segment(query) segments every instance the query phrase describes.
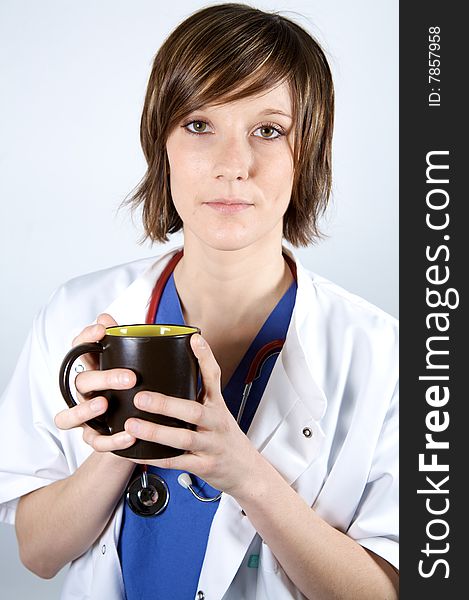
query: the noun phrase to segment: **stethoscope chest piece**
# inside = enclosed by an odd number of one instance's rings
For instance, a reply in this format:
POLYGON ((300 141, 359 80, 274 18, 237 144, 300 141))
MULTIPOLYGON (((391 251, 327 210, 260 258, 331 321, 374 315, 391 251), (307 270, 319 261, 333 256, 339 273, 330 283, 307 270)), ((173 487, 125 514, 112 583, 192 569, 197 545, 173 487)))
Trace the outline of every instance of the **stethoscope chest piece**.
POLYGON ((126 496, 127 502, 132 511, 139 516, 148 517, 157 515, 163 512, 168 504, 169 498, 169 489, 165 481, 157 475, 152 473, 145 473, 143 477, 140 475, 133 480, 128 487, 126 496))

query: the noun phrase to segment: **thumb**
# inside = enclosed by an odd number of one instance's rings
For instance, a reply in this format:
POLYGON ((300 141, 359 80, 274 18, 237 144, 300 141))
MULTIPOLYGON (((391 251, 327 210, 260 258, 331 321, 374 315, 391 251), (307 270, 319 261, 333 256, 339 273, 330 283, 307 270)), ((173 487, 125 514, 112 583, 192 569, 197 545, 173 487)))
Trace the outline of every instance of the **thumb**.
POLYGON ((102 325, 105 327, 110 327, 119 325, 117 323, 112 316, 107 313, 101 313, 97 318, 97 323, 102 325))

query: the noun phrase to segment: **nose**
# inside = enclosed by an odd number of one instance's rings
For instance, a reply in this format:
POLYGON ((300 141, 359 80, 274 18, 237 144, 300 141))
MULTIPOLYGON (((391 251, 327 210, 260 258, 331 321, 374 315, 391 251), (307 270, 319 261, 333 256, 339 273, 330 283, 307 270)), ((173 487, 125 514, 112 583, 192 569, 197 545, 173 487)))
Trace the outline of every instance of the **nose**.
POLYGON ((228 181, 244 180, 248 178, 250 172, 252 160, 252 152, 247 140, 236 138, 233 136, 228 136, 224 139, 220 140, 215 149, 213 168, 214 177, 218 179, 224 179, 228 181))

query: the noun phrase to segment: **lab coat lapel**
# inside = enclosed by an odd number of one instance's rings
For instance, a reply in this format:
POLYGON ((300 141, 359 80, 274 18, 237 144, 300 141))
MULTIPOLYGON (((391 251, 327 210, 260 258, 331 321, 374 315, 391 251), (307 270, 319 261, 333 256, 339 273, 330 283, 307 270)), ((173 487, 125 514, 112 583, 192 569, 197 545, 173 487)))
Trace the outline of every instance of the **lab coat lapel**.
MULTIPOLYGON (((304 349, 301 337, 312 333, 308 321, 308 308, 314 292, 310 278, 298 263, 298 285, 297 300, 285 344, 275 365, 248 433, 248 437, 265 458, 280 472, 288 484, 292 485, 316 458, 325 438, 319 422, 326 410, 326 397, 314 379, 304 349)), ((243 560, 256 531, 237 503, 231 496, 223 494, 219 507, 212 523, 198 589, 205 592, 207 598, 221 599, 226 592, 243 560)), ((304 498, 310 505, 315 497, 304 498)))
POLYGON ((248 437, 265 458, 278 470, 291 486, 316 457, 325 437, 319 423, 325 412, 327 403, 325 395, 314 379, 313 372, 303 340, 315 336, 314 323, 310 316, 314 301, 314 287, 309 276, 296 260, 298 286, 295 306, 285 343, 274 368, 248 433, 248 437))
POLYGON ((270 386, 266 389, 265 400, 259 407, 252 429, 248 435, 260 452, 276 469, 291 486, 309 466, 316 457, 322 444, 324 437, 319 421, 323 414, 326 403, 325 397, 304 365, 298 364, 292 358, 291 346, 297 347, 293 334, 279 358, 279 365, 270 381, 270 386), (297 379, 302 382, 297 384, 297 379))
POLYGON ((175 253, 181 249, 178 247, 161 256, 154 261, 141 276, 134 281, 107 307, 106 311, 116 320, 118 324, 136 324, 145 323, 146 315, 152 291, 155 284, 164 268, 175 253))

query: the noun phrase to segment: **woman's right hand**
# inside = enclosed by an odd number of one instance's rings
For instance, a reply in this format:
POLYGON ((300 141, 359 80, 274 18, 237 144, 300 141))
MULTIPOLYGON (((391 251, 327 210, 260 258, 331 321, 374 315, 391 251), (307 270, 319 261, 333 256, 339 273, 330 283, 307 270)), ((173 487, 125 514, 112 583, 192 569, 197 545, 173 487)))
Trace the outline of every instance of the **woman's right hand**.
MULTIPOLYGON (((129 448, 137 439, 124 431, 110 435, 102 435, 87 425, 86 422, 106 412, 108 404, 106 397, 97 395, 97 392, 112 389, 118 390, 132 388, 136 383, 136 377, 132 370, 124 369, 112 369, 101 371, 97 369, 98 365, 95 355, 87 354, 81 358, 86 370, 78 374, 75 380, 79 403, 72 408, 64 409, 55 416, 55 424, 60 429, 67 430, 81 426, 83 430, 83 440, 98 452, 103 452, 129 448)), ((73 346, 84 343, 95 342, 101 340, 105 334, 106 327, 118 325, 109 314, 101 314, 97 320, 97 324, 86 327, 73 341, 73 346)))

